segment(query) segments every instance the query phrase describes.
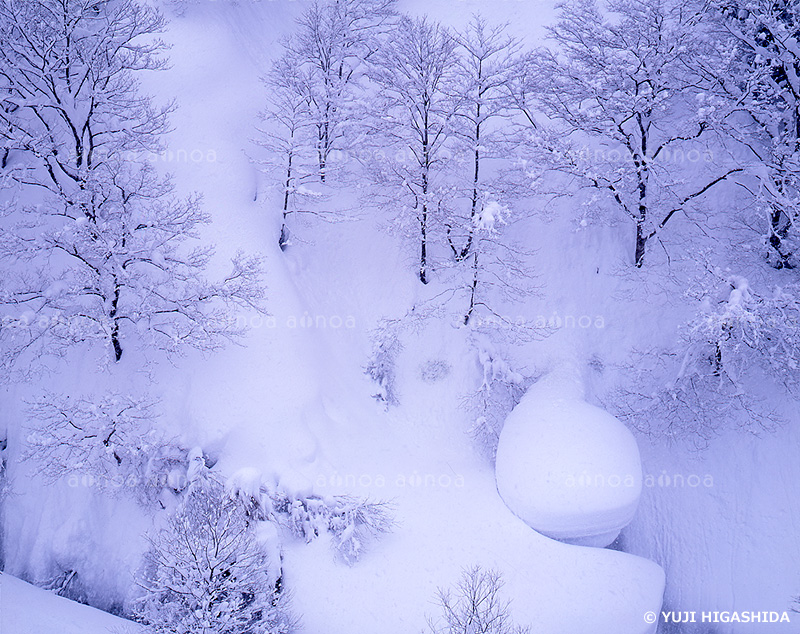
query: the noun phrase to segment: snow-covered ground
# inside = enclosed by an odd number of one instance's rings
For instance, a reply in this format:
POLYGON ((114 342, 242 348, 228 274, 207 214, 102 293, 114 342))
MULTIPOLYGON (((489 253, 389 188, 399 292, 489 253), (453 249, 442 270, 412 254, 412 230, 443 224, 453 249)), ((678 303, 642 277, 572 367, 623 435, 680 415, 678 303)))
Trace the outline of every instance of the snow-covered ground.
POLYGON ((0 573, 0 632, 7 634, 51 634, 58 632, 65 634, 135 634, 142 630, 139 625, 97 609, 68 600, 14 578, 8 574, 0 573))
MULTIPOLYGON (((520 309, 528 315, 589 317, 592 327, 563 327, 543 341, 518 346, 531 377, 568 365, 580 392, 562 408, 553 394, 549 403, 513 414, 509 449, 499 448, 498 461, 505 466, 504 450, 525 465, 524 442, 536 442, 535 422, 575 419, 569 434, 583 434, 595 415, 606 428, 563 455, 553 455, 563 438, 556 432, 529 453, 546 450, 554 464, 536 464, 541 482, 522 482, 517 493, 560 517, 528 520, 504 488, 505 477, 523 478, 516 466, 500 478, 469 437, 461 397, 480 382, 481 368, 461 329, 446 321, 431 321, 408 337, 397 367, 400 406, 386 410, 371 397, 376 388, 364 374, 372 330, 382 316, 398 317, 433 291, 421 288, 397 239, 386 235, 353 190, 344 189, 337 200, 348 216, 346 223, 298 226, 301 239, 285 253, 278 248, 274 197, 251 159, 259 151, 251 141, 266 92, 260 81, 303 2, 193 2, 182 17, 174 16, 164 38, 171 44, 169 70, 144 79, 144 86, 161 97, 179 96, 167 155, 157 165, 175 173, 180 192, 201 191, 214 223, 203 233, 217 245, 217 264, 240 249, 264 256, 270 317, 247 315, 253 327, 243 344, 206 356, 193 352, 173 365, 155 365, 150 377, 134 373, 135 355, 104 376, 87 360, 51 380, 60 389, 86 390, 124 382, 162 398, 169 432, 219 459, 214 468, 227 476, 245 468, 294 491, 324 495, 345 494, 392 502, 396 520, 394 532, 371 544, 360 561, 349 567, 334 557, 328 538, 284 544, 283 576, 304 632, 405 634, 425 629, 426 617, 436 615, 435 591, 457 584, 463 569, 477 564, 501 572, 515 621, 546 634, 651 634, 656 628, 646 614, 666 610, 785 610, 800 588, 798 427, 757 438, 730 434, 700 455, 638 440, 640 456, 630 434, 580 399, 594 403, 606 387, 599 360, 611 367, 642 333, 673 330, 680 317, 655 291, 648 302, 630 298, 629 282, 617 274, 628 240, 617 227, 576 231, 570 218, 531 219, 519 226, 536 251, 532 259, 544 290, 520 309), (541 491, 558 466, 575 474, 621 476, 624 486, 581 500, 589 489, 573 486, 574 500, 541 491), (541 519, 541 532, 574 540, 623 533, 614 549, 565 544, 530 528, 541 519), (662 473, 700 476, 699 487, 657 484, 662 473), (572 511, 589 522, 578 530, 557 523, 572 511)), ((133 574, 146 545, 142 536, 153 523, 124 498, 107 500, 87 486, 45 486, 21 463, 9 469, 14 494, 6 498, 3 533, 5 574, 0 574, 0 634, 136 632, 134 624, 24 584, 10 574, 40 581, 53 561, 92 571, 85 581, 109 590, 94 603, 110 609, 133 589, 133 574)), ((401 9, 457 24, 478 9, 534 42, 555 12, 553 4, 508 0, 404 0, 401 9)), ((24 400, 34 392, 33 386, 17 386, 0 396, 10 446, 23 444, 24 400)), ((783 623, 766 626, 715 626, 714 634, 796 631, 783 623)), ((663 632, 711 632, 690 627, 663 632)))

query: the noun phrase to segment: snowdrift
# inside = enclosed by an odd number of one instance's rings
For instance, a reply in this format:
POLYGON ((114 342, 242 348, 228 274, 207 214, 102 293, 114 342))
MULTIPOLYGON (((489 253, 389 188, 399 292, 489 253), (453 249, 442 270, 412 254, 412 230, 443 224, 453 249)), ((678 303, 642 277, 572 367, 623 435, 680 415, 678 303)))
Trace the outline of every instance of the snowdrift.
POLYGON ((612 543, 634 516, 642 489, 642 468, 636 441, 624 425, 604 410, 572 396, 558 393, 550 381, 532 388, 508 417, 499 440, 496 470, 498 490, 509 508, 532 528, 552 538, 583 545, 604 547, 612 543))

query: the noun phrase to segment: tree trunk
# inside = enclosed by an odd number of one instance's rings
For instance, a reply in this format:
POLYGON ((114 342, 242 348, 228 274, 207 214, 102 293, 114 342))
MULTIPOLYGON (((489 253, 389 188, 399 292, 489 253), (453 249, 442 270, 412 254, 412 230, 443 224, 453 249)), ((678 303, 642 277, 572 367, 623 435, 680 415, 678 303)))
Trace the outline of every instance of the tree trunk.
POLYGON ((112 319, 113 323, 111 334, 111 341, 114 352, 115 361, 119 362, 123 354, 123 350, 119 338, 119 319, 117 318, 119 298, 120 298, 120 289, 119 284, 115 282, 114 296, 112 302, 111 310, 108 316, 112 319))
POLYGON ((478 275, 479 271, 478 260, 478 253, 476 249, 473 253, 473 277, 470 290, 470 298, 469 307, 463 321, 464 325, 468 325, 474 311, 475 305, 476 293, 478 285, 478 275))
POLYGON ((114 352, 115 362, 120 362, 123 352, 119 339, 119 327, 117 322, 115 322, 112 332, 111 339, 114 352))
POLYGON ((792 253, 785 249, 784 242, 790 226, 790 222, 786 219, 782 209, 777 206, 773 206, 770 216, 769 239, 769 244, 777 255, 778 259, 773 265, 775 269, 781 269, 785 268, 789 269, 794 268, 790 261, 792 253))
POLYGON ((649 124, 651 113, 649 109, 643 113, 636 116, 640 133, 639 147, 640 155, 634 154, 633 159, 636 166, 638 185, 638 215, 636 219, 635 267, 642 268, 648 237, 645 233, 645 223, 648 213, 647 192, 649 176, 648 138, 649 124))
POLYGON ((282 223, 279 239, 279 246, 282 252, 287 250, 289 237, 288 229, 286 223, 287 217, 289 212, 288 207, 290 193, 292 180, 293 152, 290 151, 288 155, 287 169, 284 191, 282 223))
POLYGON ((283 253, 287 250, 289 243, 289 233, 286 224, 284 215, 284 221, 281 227, 279 239, 279 247, 283 253))
POLYGON ((421 236, 420 266, 419 277, 420 281, 424 284, 428 284, 427 267, 427 233, 429 178, 429 173, 431 162, 429 152, 430 149, 428 139, 428 117, 426 111, 425 120, 425 132, 422 146, 423 152, 422 175, 422 213, 420 218, 421 236))
POLYGON ((419 275, 420 281, 424 284, 428 284, 427 269, 427 206, 423 205, 422 215, 420 220, 421 236, 420 264, 419 275))
POLYGON ((635 263, 636 268, 642 268, 645 251, 647 241, 647 237, 644 232, 643 220, 637 220, 636 227, 635 263))

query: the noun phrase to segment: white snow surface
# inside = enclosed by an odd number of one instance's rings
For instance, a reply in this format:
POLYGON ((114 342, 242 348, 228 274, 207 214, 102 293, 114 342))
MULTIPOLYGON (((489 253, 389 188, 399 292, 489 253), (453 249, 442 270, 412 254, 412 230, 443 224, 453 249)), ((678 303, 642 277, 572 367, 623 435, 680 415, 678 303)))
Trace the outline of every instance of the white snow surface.
POLYGON ((507 418, 499 440, 496 469, 498 490, 509 508, 530 526, 545 535, 572 543, 603 547, 612 543, 634 516, 642 489, 642 467, 637 444, 631 432, 613 416, 601 409, 565 392, 561 377, 549 375, 531 388, 507 418))
MULTIPOLYGON (((185 17, 174 19, 164 37, 171 46, 171 70, 143 78, 146 89, 165 96, 180 95, 180 106, 174 115, 170 149, 199 150, 214 160, 165 163, 182 191, 201 191, 214 223, 203 236, 218 245, 218 264, 239 249, 264 256, 271 319, 256 318, 244 347, 232 346, 211 357, 190 353, 176 365, 152 366, 150 378, 131 370, 137 358, 131 354, 108 375, 97 372, 88 360, 56 379, 61 390, 101 389, 121 380, 163 399, 166 425, 187 446, 200 446, 219 460, 213 468, 232 477, 231 486, 254 487, 261 478, 295 492, 322 495, 345 494, 393 503, 397 526, 392 534, 373 544, 352 568, 336 559, 325 535, 307 545, 302 539, 284 543, 284 580, 304 632, 407 634, 425 629, 426 617, 437 615, 436 590, 457 585, 464 569, 478 564, 501 572, 515 622, 549 634, 649 634, 655 630, 642 619, 645 612, 659 610, 664 589, 663 571, 646 559, 614 551, 566 545, 539 535, 515 516, 498 496, 493 470, 477 452, 468 435, 460 402, 465 391, 479 386, 482 370, 475 351, 466 347, 464 334, 449 323, 432 321, 411 339, 397 369, 403 407, 386 413, 371 398, 375 387, 362 372, 370 349, 369 332, 383 316, 399 316, 436 286, 421 289, 397 240, 381 232, 368 214, 334 225, 298 226, 302 241, 283 254, 277 244, 278 217, 259 173, 249 159, 257 112, 266 101, 260 79, 277 49, 277 40, 290 29, 301 3, 203 2, 190 6, 185 17), (447 369, 435 384, 422 379, 421 368, 432 361, 447 369), (331 327, 333 316, 356 327, 331 327)), ((7 553, 7 570, 18 575, 34 569, 45 575, 56 555, 47 545, 62 523, 78 526, 97 502, 85 488, 45 487, 18 467, 12 475, 20 495, 7 507, 6 536, 18 547, 7 553), (74 499, 85 502, 71 513, 68 508, 74 499)), ((132 577, 145 546, 142 536, 152 521, 121 502, 114 522, 93 521, 91 533, 71 530, 62 540, 76 556, 69 565, 119 575, 109 593, 132 593, 132 577)), ((25 420, 22 389, 10 396, 9 420, 25 420)), ((343 190, 340 205, 358 208, 358 201, 343 190)), ((499 13, 518 14, 525 7, 509 2, 499 13)), ((12 432, 10 442, 18 443, 20 432, 12 432)))
POLYGON ((117 617, 97 609, 71 601, 31 585, 12 576, 0 572, 0 634, 139 634, 143 629, 137 624, 117 617))
MULTIPOLYGON (((285 586, 291 590, 303 632, 406 634, 423 630, 426 616, 436 614, 435 589, 455 585, 464 567, 481 564, 501 571, 515 621, 546 634, 651 634, 642 614, 660 609, 665 579, 658 562, 669 574, 666 610, 785 609, 798 587, 800 505, 797 424, 774 437, 726 440, 709 454, 681 461, 670 447, 644 450, 645 473, 714 474, 713 488, 645 488, 641 507, 623 536, 626 549, 642 556, 565 544, 541 535, 515 516, 498 494, 494 471, 477 455, 467 436, 459 397, 481 381, 482 366, 449 324, 432 325, 409 342, 397 372, 402 406, 386 414, 369 399, 375 388, 361 373, 370 348, 367 334, 381 316, 400 316, 423 293, 396 241, 378 231, 370 214, 335 226, 299 227, 300 242, 284 254, 277 249, 278 216, 245 150, 266 97, 258 80, 305 2, 219 2, 199 2, 169 26, 171 70, 142 80, 160 98, 180 97, 169 145, 174 152, 199 150, 212 161, 157 161, 156 166, 174 172, 181 191, 202 191, 214 222, 204 237, 217 244, 221 259, 240 248, 265 256, 271 322, 257 319, 245 345, 206 358, 191 354, 176 367, 155 367, 151 384, 123 363, 107 378, 87 360, 70 366, 69 374, 52 379, 58 391, 77 391, 129 383, 164 398, 168 429, 190 446, 198 445, 219 459, 216 468, 244 490, 264 480, 319 495, 343 493, 393 501, 398 524, 393 534, 370 546, 361 561, 349 567, 336 560, 324 537, 307 545, 299 540, 284 544, 285 586), (451 372, 434 385, 420 380, 420 368, 429 361, 443 361, 451 372), (332 316, 353 317, 357 327, 333 329, 315 324, 332 316), (314 328, 292 326, 307 314, 315 320, 314 328)), ((602 387, 602 363, 609 366, 648 332, 673 333, 680 318, 656 293, 637 305, 624 301, 616 271, 629 255, 628 235, 614 227, 580 230, 559 219, 526 227, 539 252, 535 264, 547 294, 519 311, 529 316, 591 316, 592 328, 563 327, 536 349, 526 373, 534 376, 556 357, 576 356, 588 381, 602 387)), ((8 501, 4 521, 7 570, 18 573, 43 571, 64 553, 116 594, 129 590, 150 520, 128 503, 96 500, 88 490, 44 486, 18 465, 11 465, 15 495, 8 501)), ((0 634, 113 632, 133 625, 0 575, 0 634)), ((488 0, 405 0, 401 9, 460 24, 476 9, 495 21, 511 20, 513 29, 536 44, 554 4, 488 0)), ((2 393, 0 427, 9 426, 9 448, 21 445, 24 386, 2 393)), ((566 391, 546 407, 587 411, 580 391, 566 391)), ((592 445, 577 443, 564 456, 578 460, 592 445)), ((544 405, 519 424, 522 428, 545 412, 544 405)), ((263 533, 263 542, 274 545, 276 535, 263 533)), ((794 632, 777 624, 768 631, 794 632)), ((512 434, 516 411, 507 424, 512 434)))

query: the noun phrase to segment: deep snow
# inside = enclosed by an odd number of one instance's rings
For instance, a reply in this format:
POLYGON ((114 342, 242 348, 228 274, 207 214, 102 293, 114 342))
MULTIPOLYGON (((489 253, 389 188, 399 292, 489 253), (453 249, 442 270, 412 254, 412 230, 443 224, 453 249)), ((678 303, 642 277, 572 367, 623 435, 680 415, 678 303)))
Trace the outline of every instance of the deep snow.
POLYGON ((97 609, 68 600, 14 578, 8 574, 0 573, 0 631, 4 634, 100 634, 136 634, 141 631, 140 626, 97 609))
POLYGON ((560 368, 540 379, 525 395, 508 417, 500 435, 496 463, 497 490, 509 507, 530 526, 545 535, 571 543, 603 547, 610 545, 634 516, 642 489, 641 461, 635 439, 626 427, 607 412, 582 400, 582 395, 571 388, 576 382, 569 372, 560 368))
MULTIPOLYGON (((641 445, 644 474, 712 473, 714 487, 644 487, 640 508, 622 538, 623 547, 636 555, 563 544, 537 534, 506 507, 496 489, 493 469, 477 454, 468 437, 459 397, 479 380, 478 360, 450 323, 432 323, 412 337, 400 361, 398 382, 402 406, 387 413, 370 398, 375 388, 361 372, 369 351, 368 333, 381 316, 398 316, 433 290, 420 288, 397 241, 378 231, 372 212, 361 208, 351 190, 340 196, 353 222, 296 228, 303 239, 284 254, 277 247, 278 220, 263 178, 248 157, 258 151, 249 142, 265 93, 258 80, 302 2, 201 2, 173 21, 167 36, 173 68, 144 82, 158 95, 179 96, 169 154, 158 165, 175 172, 182 191, 201 190, 215 221, 206 236, 218 245, 219 261, 239 248, 265 255, 272 320, 249 316, 254 327, 243 347, 232 347, 207 359, 193 353, 173 367, 155 366, 152 379, 131 374, 125 362, 108 378, 100 380, 90 360, 58 379, 60 389, 92 389, 126 380, 164 398, 167 424, 191 446, 200 445, 221 459, 216 468, 228 474, 245 467, 276 478, 289 488, 325 494, 342 492, 394 501, 398 524, 393 534, 373 545, 363 560, 349 568, 336 561, 324 539, 285 546, 286 580, 306 632, 404 632, 423 629, 437 588, 457 583, 461 568, 479 563, 502 571, 515 619, 547 634, 646 634, 645 611, 659 609, 663 588, 662 565, 667 573, 666 607, 673 610, 784 609, 799 587, 796 527, 800 525, 798 433, 790 428, 764 438, 727 437, 702 456, 682 458, 683 450, 641 445), (437 382, 426 382, 421 369, 433 361, 450 370, 437 382), (356 326, 332 328, 333 316, 356 326), (197 150, 204 160, 181 159, 197 150), (315 326, 298 326, 307 315, 315 326)), ((567 362, 576 364, 590 402, 604 389, 600 360, 610 367, 645 331, 671 332, 680 318, 655 291, 648 302, 631 302, 616 274, 629 240, 617 227, 577 231, 570 219, 556 217, 547 222, 537 219, 522 226, 539 250, 534 260, 544 291, 524 308, 528 315, 590 316, 592 328, 564 327, 544 341, 515 351, 532 376, 567 362)), ((18 465, 12 473, 18 492, 6 511, 7 571, 33 577, 63 555, 98 572, 94 578, 119 595, 131 590, 130 574, 143 547, 141 535, 149 523, 127 502, 101 503, 90 490, 44 489, 18 465)), ((509 19, 516 30, 538 34, 553 12, 550 5, 509 0, 408 2, 402 8, 457 22, 478 7, 493 19, 509 19)), ((75 612, 100 621, 107 617, 34 590, 0 575, 7 596, 20 597, 34 609, 14 618, 75 612)), ((17 428, 28 388, 20 387, 3 396, 4 414, 17 444, 25 434, 17 428)), ((633 501, 618 506, 626 519, 633 501)), ((769 632, 791 632, 787 626, 773 625, 769 632)), ((27 622, 10 633, 29 632, 27 622)), ((764 631, 743 626, 730 632, 764 631)))

